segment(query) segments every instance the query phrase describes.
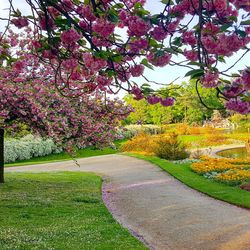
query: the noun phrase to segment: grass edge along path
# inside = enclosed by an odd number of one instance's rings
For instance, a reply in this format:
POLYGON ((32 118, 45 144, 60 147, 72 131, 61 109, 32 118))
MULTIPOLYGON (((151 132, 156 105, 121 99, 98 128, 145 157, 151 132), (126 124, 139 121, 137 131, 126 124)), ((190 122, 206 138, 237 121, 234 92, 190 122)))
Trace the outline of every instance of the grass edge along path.
MULTIPOLYGON (((64 152, 60 152, 62 153, 55 154, 51 154, 46 156, 36 157, 32 158, 28 160, 21 160, 11 163, 7 163, 6 162, 5 167, 12 167, 29 165, 42 164, 57 162, 60 162, 73 160, 71 156, 68 153, 64 152)), ((74 159, 79 159, 89 157, 100 156, 104 155, 115 154, 119 152, 119 150, 120 146, 127 140, 118 140, 114 143, 117 149, 109 148, 111 147, 106 147, 102 149, 96 149, 93 147, 89 147, 82 149, 77 150, 75 154, 74 159)))
POLYGON ((135 238, 114 219, 102 201, 101 190, 102 181, 100 177, 90 173, 68 172, 59 172, 55 173, 6 173, 6 183, 0 185, 0 210, 3 211, 0 215, 0 250, 15 249, 60 249, 64 250, 73 249, 108 249, 127 250, 131 249, 142 250, 147 249, 140 241, 135 238))
MULTIPOLYGON (((7 163, 6 162, 5 167, 12 167, 29 165, 42 164, 57 162, 69 161, 74 159, 70 155, 65 152, 60 153, 48 155, 48 156, 35 157, 28 160, 23 160, 17 161, 13 163, 7 163)), ((74 157, 75 160, 83 158, 98 156, 113 154, 116 154, 118 151, 114 149, 110 148, 98 149, 84 148, 86 149, 81 149, 77 151, 75 156, 74 157)))
POLYGON ((250 209, 250 192, 243 190, 238 187, 231 186, 221 183, 210 180, 203 177, 193 172, 190 168, 190 164, 175 164, 163 159, 153 156, 145 156, 137 154, 126 153, 126 155, 138 158, 144 160, 148 161, 158 166, 181 182, 190 187, 213 198, 224 201, 237 206, 245 208, 250 209))

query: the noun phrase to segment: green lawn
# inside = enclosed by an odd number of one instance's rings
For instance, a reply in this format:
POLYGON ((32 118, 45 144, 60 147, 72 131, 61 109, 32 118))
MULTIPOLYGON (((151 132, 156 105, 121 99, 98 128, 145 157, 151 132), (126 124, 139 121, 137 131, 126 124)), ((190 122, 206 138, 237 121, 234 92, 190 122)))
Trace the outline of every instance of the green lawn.
POLYGON ((180 165, 172 163, 160 158, 152 156, 145 156, 133 154, 127 154, 141 159, 146 160, 158 166, 188 186, 208 195, 217 199, 225 201, 238 206, 244 207, 250 209, 250 192, 243 190, 238 187, 229 186, 225 184, 216 182, 205 178, 195 173, 190 169, 189 164, 182 164, 180 165))
POLYGON ((93 249, 105 250, 116 249, 148 249, 143 244, 133 237, 127 230, 122 228, 112 217, 103 203, 101 197, 101 178, 92 174, 68 172, 54 173, 30 174, 10 173, 6 174, 6 183, 0 185, 0 250, 15 249, 56 249, 60 250, 93 249))
POLYGON ((204 139, 205 139, 205 135, 180 135, 179 138, 183 143, 198 143, 204 139))
MULTIPOLYGON (((65 152, 61 152, 63 153, 48 155, 49 156, 37 157, 28 160, 16 161, 15 163, 11 163, 5 164, 5 167, 15 166, 19 166, 35 164, 40 164, 45 163, 62 161, 71 160, 72 158, 70 155, 65 152)), ((84 148, 86 149, 81 149, 76 152, 75 158, 80 158, 96 156, 112 154, 118 153, 120 145, 126 141, 127 140, 120 140, 115 142, 117 149, 113 149, 108 147, 101 149, 95 149, 94 147, 84 148)))

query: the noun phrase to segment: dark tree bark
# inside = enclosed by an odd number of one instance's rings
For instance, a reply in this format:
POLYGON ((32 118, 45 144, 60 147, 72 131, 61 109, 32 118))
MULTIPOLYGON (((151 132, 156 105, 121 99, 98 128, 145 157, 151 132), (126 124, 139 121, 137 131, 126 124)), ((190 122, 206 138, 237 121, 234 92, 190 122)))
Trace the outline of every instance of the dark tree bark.
POLYGON ((0 183, 4 183, 4 129, 1 129, 0 127, 0 183))

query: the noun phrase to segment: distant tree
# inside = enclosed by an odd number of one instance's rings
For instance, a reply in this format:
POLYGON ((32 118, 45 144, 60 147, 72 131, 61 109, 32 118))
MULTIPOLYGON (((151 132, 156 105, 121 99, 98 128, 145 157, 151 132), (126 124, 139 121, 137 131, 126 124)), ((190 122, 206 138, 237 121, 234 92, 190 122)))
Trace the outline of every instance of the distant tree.
POLYGON ((127 123, 132 124, 142 123, 145 124, 151 123, 148 107, 149 107, 149 105, 145 99, 139 100, 138 101, 134 99, 132 95, 126 95, 124 98, 124 100, 127 105, 131 105, 131 106, 133 110, 130 114, 126 119, 127 123))
POLYGON ((154 105, 148 104, 144 99, 139 101, 134 100, 131 95, 127 95, 124 99, 126 103, 131 105, 135 111, 129 115, 128 119, 131 123, 135 123, 139 120, 144 123, 161 124, 171 123, 175 122, 200 123, 207 119, 211 118, 214 109, 222 109, 222 113, 225 112, 222 101, 217 98, 215 89, 205 89, 203 88, 199 89, 200 96, 205 103, 208 107, 207 109, 201 102, 199 98, 196 93, 196 85, 195 81, 191 81, 187 83, 185 81, 180 85, 176 84, 163 88, 159 89, 157 94, 163 98, 167 98, 171 96, 175 99, 175 105, 171 107, 164 107, 158 103, 154 105))

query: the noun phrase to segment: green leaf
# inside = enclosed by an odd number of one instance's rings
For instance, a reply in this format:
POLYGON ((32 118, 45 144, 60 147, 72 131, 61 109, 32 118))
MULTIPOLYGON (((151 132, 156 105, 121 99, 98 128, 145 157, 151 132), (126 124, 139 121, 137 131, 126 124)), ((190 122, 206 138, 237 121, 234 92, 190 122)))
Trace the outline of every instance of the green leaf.
POLYGON ((154 69, 152 65, 148 63, 147 59, 145 58, 141 61, 141 65, 142 64, 148 68, 152 70, 154 69))
POLYGON ((177 46, 181 46, 182 42, 180 41, 182 41, 181 38, 182 37, 176 37, 172 43, 173 44, 177 46))
POLYGON ((194 69, 196 70, 192 70, 186 73, 185 77, 186 77, 190 76, 192 80, 193 79, 196 78, 196 77, 204 75, 204 70, 202 69, 194 69))
POLYGON ((119 16, 116 10, 112 9, 109 9, 108 13, 107 11, 107 16, 108 20, 112 22, 113 23, 117 23, 119 20, 119 16))
POLYGON ((227 63, 226 62, 223 56, 218 56, 218 61, 223 63, 227 63))
POLYGON ((231 16, 227 18, 232 21, 237 22, 238 20, 236 16, 231 16))
POLYGON ((243 21, 239 24, 242 25, 250 25, 250 20, 245 20, 247 21, 243 21))
POLYGON ((226 25, 222 25, 220 28, 221 33, 222 32, 225 32, 230 26, 231 28, 231 24, 224 24, 226 25))
POLYGON ((231 81, 224 79, 220 78, 219 80, 222 82, 223 82, 227 84, 231 84, 231 81))
POLYGON ((243 38, 245 38, 247 36, 246 32, 241 30, 238 30, 235 32, 243 38))
POLYGON ((230 76, 235 77, 240 77, 240 74, 234 73, 230 76))
POLYGON ((149 45, 152 47, 159 47, 159 45, 157 41, 156 40, 151 38, 149 41, 149 45))
POLYGON ((114 55, 113 54, 112 59, 113 61, 119 63, 117 62, 121 62, 123 60, 123 56, 118 54, 114 55))

